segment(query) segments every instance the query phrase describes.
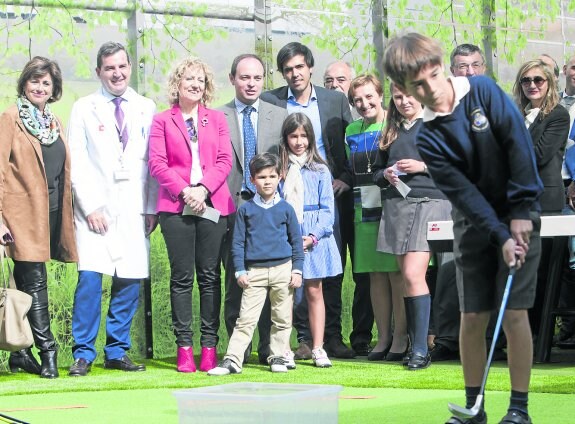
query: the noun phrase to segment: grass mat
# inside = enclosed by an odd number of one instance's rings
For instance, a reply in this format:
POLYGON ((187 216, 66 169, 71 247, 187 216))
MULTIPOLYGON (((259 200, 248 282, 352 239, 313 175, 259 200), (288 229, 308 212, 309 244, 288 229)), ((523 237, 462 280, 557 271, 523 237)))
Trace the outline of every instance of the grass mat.
MULTIPOLYGON (((348 387, 458 390, 463 389, 463 379, 461 366, 458 361, 435 363, 428 369, 414 372, 405 370, 400 365, 383 362, 372 362, 364 359, 344 360, 333 360, 334 367, 326 369, 318 369, 313 366, 311 361, 299 361, 297 370, 284 374, 271 374, 267 366, 257 364, 257 355, 252 355, 250 363, 244 367, 242 374, 224 378, 210 377, 204 373, 184 374, 175 372, 175 358, 156 360, 145 360, 148 370, 142 373, 128 373, 105 369, 100 365, 95 365, 87 378, 68 378, 66 369, 60 369, 61 378, 53 380, 40 379, 36 376, 23 373, 9 375, 1 373, 0 396, 13 395, 70 392, 148 389, 173 388, 187 388, 241 381, 341 385, 348 387)), ((575 394, 575 369, 571 362, 557 364, 539 364, 534 366, 530 388, 531 393, 575 394)), ((491 369, 487 387, 488 391, 508 391, 510 386, 507 366, 505 362, 495 362, 491 369)), ((199 365, 199 357, 195 361, 199 365)))
MULTIPOLYGON (((234 382, 244 381, 307 384, 339 384, 349 387, 373 388, 439 389, 454 390, 463 389, 463 379, 461 365, 456 361, 436 363, 426 370, 414 372, 407 371, 400 365, 362 360, 334 360, 334 367, 327 369, 318 369, 313 366, 311 361, 298 361, 298 370, 285 374, 271 374, 268 367, 257 364, 257 357, 253 355, 249 364, 244 367, 243 373, 232 377, 234 382)), ((165 360, 144 360, 148 368, 145 373, 129 373, 107 370, 100 365, 93 366, 92 371, 87 378, 68 378, 66 369, 60 370, 62 377, 55 380, 40 379, 36 376, 20 373, 3 379, 0 389, 0 396, 22 394, 91 391, 126 390, 160 388, 187 388, 221 384, 221 378, 208 377, 205 373, 185 374, 175 372, 175 358, 169 358, 165 360)), ((575 370, 571 364, 545 364, 535 366, 532 373, 530 391, 540 393, 575 394, 575 370)), ((503 362, 497 362, 491 367, 487 390, 508 391, 510 386, 507 365, 503 362)), ((231 378, 225 378, 223 382, 228 382, 231 378)))
MULTIPOLYGON (((0 412, 34 424, 60 424, 133 423, 144 424, 151 423, 174 424, 178 423, 178 406, 171 389, 149 389, 145 390, 87 392, 67 393, 63 395, 59 393, 10 396, 2 396, 0 412)), ((345 424, 372 424, 443 423, 449 417, 447 402, 463 402, 463 391, 443 390, 384 389, 346 387, 340 394, 339 405, 339 422, 345 424)), ((555 394, 533 393, 530 396, 530 411, 533 421, 539 424, 547 424, 563 422, 572 422, 572 396, 555 394)), ((490 391, 487 395, 487 412, 491 422, 497 422, 505 414, 509 396, 508 392, 490 391)), ((238 376, 226 378, 218 378, 216 383, 221 384, 238 381, 238 376)), ((229 406, 221 404, 222 410, 229 410, 229 406)), ((228 422, 234 423, 232 414, 228 422)))

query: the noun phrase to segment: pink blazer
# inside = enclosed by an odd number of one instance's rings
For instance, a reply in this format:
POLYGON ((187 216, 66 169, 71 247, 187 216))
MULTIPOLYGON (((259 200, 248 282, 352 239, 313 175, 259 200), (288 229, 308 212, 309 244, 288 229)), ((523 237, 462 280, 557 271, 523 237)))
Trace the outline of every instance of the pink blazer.
MULTIPOLYGON (((157 204, 157 212, 165 212, 180 213, 184 207, 184 203, 180 196, 181 191, 190 183, 190 175, 192 163, 192 157, 188 133, 178 104, 159 114, 154 117, 150 132, 149 149, 149 167, 151 175, 157 180, 160 186, 157 204)), ((234 204, 226 180, 232 166, 232 153, 231 142, 225 116, 222 112, 206 108, 200 104, 198 111, 198 120, 197 127, 201 167, 203 173, 203 177, 200 183, 208 189, 210 199, 214 207, 219 210, 222 215, 226 216, 234 212, 234 204)))

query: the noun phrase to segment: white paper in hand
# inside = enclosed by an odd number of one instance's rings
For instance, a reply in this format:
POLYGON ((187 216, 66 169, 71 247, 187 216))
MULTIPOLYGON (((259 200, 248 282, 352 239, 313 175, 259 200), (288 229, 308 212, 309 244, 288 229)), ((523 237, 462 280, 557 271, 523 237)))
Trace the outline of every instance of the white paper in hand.
POLYGON ((186 216, 187 215, 191 215, 198 216, 202 218, 207 219, 217 224, 220 216, 220 212, 216 209, 211 207, 206 207, 202 213, 197 213, 192 210, 188 205, 185 205, 182 215, 186 216))
POLYGON ((398 185, 395 185, 396 188, 403 197, 406 198, 408 194, 411 190, 411 188, 406 184, 403 181, 399 180, 397 184, 398 185))

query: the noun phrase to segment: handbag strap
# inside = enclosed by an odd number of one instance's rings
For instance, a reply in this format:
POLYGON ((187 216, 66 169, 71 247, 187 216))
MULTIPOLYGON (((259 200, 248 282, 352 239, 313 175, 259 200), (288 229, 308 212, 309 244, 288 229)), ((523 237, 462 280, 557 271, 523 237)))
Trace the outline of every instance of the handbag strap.
POLYGON ((6 259, 7 259, 5 247, 6 246, 0 245, 0 269, 2 282, 2 286, 5 290, 7 288, 16 289, 15 280, 14 282, 13 273, 10 264, 6 259), (8 279, 6 276, 5 263, 7 264, 8 270, 8 279))

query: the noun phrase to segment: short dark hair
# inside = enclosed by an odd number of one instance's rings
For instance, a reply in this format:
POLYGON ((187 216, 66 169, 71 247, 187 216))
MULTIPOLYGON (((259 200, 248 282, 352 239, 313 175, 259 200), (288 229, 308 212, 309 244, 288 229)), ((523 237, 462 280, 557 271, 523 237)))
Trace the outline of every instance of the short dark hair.
POLYGON ((237 71, 237 67, 242 60, 250 58, 255 59, 260 62, 265 74, 265 66, 262 60, 258 55, 249 53, 247 54, 243 54, 235 57, 232 63, 231 67, 230 76, 235 77, 237 71))
POLYGON ((429 66, 441 65, 443 62, 443 50, 438 42, 431 38, 418 33, 410 33, 391 39, 384 53, 384 70, 387 76, 400 87, 405 88, 406 80, 416 75, 422 70, 429 66))
POLYGON ((42 77, 49 74, 52 80, 53 88, 51 97, 48 99, 48 103, 52 103, 60 99, 63 91, 62 74, 59 66, 57 62, 40 56, 36 56, 29 61, 24 67, 19 77, 17 84, 17 90, 18 96, 24 96, 25 84, 32 79, 42 77))
POLYGON ((277 67, 279 72, 283 73, 284 63, 296 56, 300 55, 304 55, 304 60, 307 66, 311 68, 314 66, 314 58, 312 53, 310 49, 306 46, 298 42, 290 42, 281 48, 277 55, 277 67))
POLYGON ((485 62, 485 58, 483 53, 481 49, 477 46, 472 44, 465 43, 459 45, 451 52, 450 57, 450 64, 452 67, 455 66, 455 61, 454 63, 455 56, 469 56, 475 53, 479 53, 484 63, 485 62))
POLYGON ((249 166, 250 173, 253 178, 255 178, 256 174, 262 170, 266 168, 273 168, 279 175, 280 171, 280 163, 279 158, 277 155, 267 152, 255 155, 250 161, 249 166))
POLYGON ((103 58, 110 56, 120 51, 124 51, 126 53, 128 64, 131 64, 129 55, 125 46, 120 43, 110 41, 103 44, 100 48, 97 54, 97 68, 100 69, 102 65, 103 58))

